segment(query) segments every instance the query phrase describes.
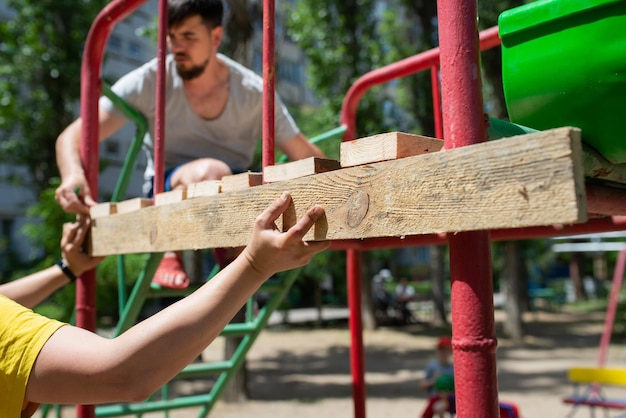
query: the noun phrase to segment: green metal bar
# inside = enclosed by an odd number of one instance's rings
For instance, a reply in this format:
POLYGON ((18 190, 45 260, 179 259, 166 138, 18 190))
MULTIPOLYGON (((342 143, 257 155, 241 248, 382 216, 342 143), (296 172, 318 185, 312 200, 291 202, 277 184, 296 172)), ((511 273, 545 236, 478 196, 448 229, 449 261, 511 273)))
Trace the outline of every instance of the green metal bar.
MULTIPOLYGON (((125 116, 135 123, 136 127, 136 131, 135 136, 132 141, 111 199, 112 202, 120 201, 125 196, 136 161, 143 142, 143 139, 148 130, 148 125, 145 117, 139 112, 118 96, 107 86, 103 84, 103 94, 112 101, 113 104, 123 112, 125 116)), ((118 301, 120 316, 125 308, 127 299, 125 283, 126 281, 126 274, 124 264, 124 259, 121 254, 117 260, 118 284, 118 301)))
POLYGON ((256 321, 254 322, 250 322, 232 323, 228 324, 220 334, 220 336, 231 337, 240 336, 244 336, 248 335, 256 330, 256 321))
POLYGON ((188 366, 175 377, 176 380, 180 379, 193 378, 204 377, 208 374, 215 374, 229 371, 233 366, 233 361, 218 361, 220 362, 204 363, 193 363, 188 366))
POLYGON ((151 281, 163 255, 162 253, 151 253, 147 263, 135 284, 127 303, 124 311, 120 318, 120 320, 116 329, 116 335, 119 335, 130 328, 135 323, 147 294, 149 293, 151 281))
POLYGON ((124 255, 118 255, 116 258, 117 265, 118 291, 118 307, 119 315, 121 316, 126 306, 127 297, 126 286, 126 277, 125 260, 124 255))
POLYGON ((246 321, 252 321, 254 318, 254 312, 255 300, 253 296, 252 298, 248 299, 247 303, 246 304, 246 321))
POLYGON ((488 134, 490 140, 499 139, 501 138, 538 132, 537 130, 527 127, 513 123, 498 119, 489 117, 489 121, 488 134))
POLYGON ((123 112, 125 116, 135 123, 136 127, 136 133, 128 152, 123 166, 121 171, 119 180, 113 193, 111 201, 115 202, 124 197, 131 177, 132 171, 143 142, 143 139, 148 130, 148 125, 145 117, 138 111, 118 96, 107 86, 103 86, 103 94, 112 101, 113 104, 123 112))
MULTIPOLYGON (((300 269, 287 272, 282 282, 282 288, 276 288, 277 290, 266 304, 259 312, 255 320, 250 322, 234 324, 229 324, 221 335, 245 335, 230 360, 205 364, 190 364, 175 378, 200 377, 210 373, 221 372, 210 392, 206 394, 195 396, 188 396, 170 400, 148 401, 143 403, 105 406, 96 408, 96 416, 101 417, 119 416, 152 412, 166 411, 197 406, 201 407, 198 417, 206 417, 232 377, 242 365, 249 350, 260 333, 266 326, 272 313, 279 305, 298 276, 300 269)), ((150 281, 162 254, 152 255, 136 284, 129 300, 125 314, 118 325, 118 335, 129 327, 134 321, 136 313, 132 306, 139 305, 137 301, 149 291, 150 281)))
POLYGON ((152 282, 150 285, 149 291, 146 296, 150 298, 180 297, 184 297, 193 292, 199 288, 199 286, 190 286, 185 289, 171 289, 162 287, 158 284, 152 282))
MULTIPOLYGON (((242 365, 249 350, 262 330, 266 327, 272 312, 277 308, 286 295, 300 273, 301 269, 298 269, 287 272, 283 281, 284 288, 273 295, 264 307, 260 310, 255 322, 255 331, 249 335, 245 336, 235 351, 231 359, 233 366, 231 370, 227 373, 222 373, 213 387, 211 393, 214 399, 219 399, 226 385, 232 377, 239 369, 242 365)), ((198 416, 200 418, 205 418, 212 409, 214 402, 209 402, 203 406, 198 416)))
POLYGON ((182 397, 174 400, 164 400, 141 403, 124 404, 96 407, 96 415, 99 417, 109 417, 152 412, 159 412, 169 410, 199 406, 206 404, 212 398, 211 394, 198 395, 182 397))
MULTIPOLYGON (((335 138, 342 136, 347 130, 347 125, 342 125, 337 127, 316 136, 309 138, 309 142, 316 144, 316 143, 335 138)), ((287 161, 288 159, 286 155, 283 155, 278 161, 282 163, 287 161)))

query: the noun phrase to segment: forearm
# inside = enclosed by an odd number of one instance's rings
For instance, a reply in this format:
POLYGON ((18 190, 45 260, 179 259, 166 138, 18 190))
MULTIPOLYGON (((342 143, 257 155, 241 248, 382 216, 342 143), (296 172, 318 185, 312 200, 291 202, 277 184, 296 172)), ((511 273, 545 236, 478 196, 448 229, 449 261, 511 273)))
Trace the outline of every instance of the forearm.
POLYGON ((56 144, 56 154, 57 164, 62 178, 70 177, 78 173, 83 173, 83 168, 81 163, 79 150, 80 132, 80 123, 76 120, 72 125, 68 126, 62 134, 58 138, 56 144))
POLYGON ((248 299, 252 296, 267 277, 261 276, 252 270, 244 258, 240 256, 220 273, 193 294, 158 313, 123 335, 116 342, 121 346, 117 349, 126 354, 127 367, 134 369, 133 374, 147 376, 154 386, 158 387, 175 375, 178 371, 190 363, 215 339, 248 299), (167 358, 169 364, 165 367, 155 368, 153 364, 162 364, 162 358, 167 358))
POLYGON ((46 269, 17 280, 4 284, 0 285, 0 293, 26 307, 31 308, 35 306, 44 300, 55 291, 69 283, 69 279, 65 276, 59 267, 55 265, 46 269))
POLYGON ((107 340, 73 327, 64 327, 52 336, 42 350, 36 364, 36 379, 30 380, 28 388, 28 399, 34 402, 59 403, 83 403, 94 404, 118 401, 138 401, 144 399, 173 377, 200 354, 218 335, 248 298, 252 296, 266 277, 260 275, 250 268, 244 257, 240 257, 191 295, 147 319, 113 340, 107 340), (82 341, 80 345, 68 345, 68 341, 82 341), (68 352, 74 360, 70 364, 66 363, 68 352))

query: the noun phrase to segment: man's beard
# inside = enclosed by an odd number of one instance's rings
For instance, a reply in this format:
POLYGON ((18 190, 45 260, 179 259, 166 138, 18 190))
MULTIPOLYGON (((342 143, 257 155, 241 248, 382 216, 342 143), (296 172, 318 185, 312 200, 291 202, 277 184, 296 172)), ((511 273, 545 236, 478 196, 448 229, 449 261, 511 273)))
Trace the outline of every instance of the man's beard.
POLYGON ((194 66, 190 68, 182 68, 178 63, 176 66, 177 71, 180 77, 184 80, 191 80, 198 77, 203 73, 207 66, 209 62, 208 58, 203 64, 194 66))

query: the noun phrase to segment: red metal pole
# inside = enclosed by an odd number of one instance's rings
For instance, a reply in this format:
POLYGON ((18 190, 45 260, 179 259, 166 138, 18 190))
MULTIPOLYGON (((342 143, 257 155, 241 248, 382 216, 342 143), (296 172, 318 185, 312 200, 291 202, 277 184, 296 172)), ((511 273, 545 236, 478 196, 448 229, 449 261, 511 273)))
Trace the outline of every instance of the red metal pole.
POLYGON ((611 291, 602 335, 601 337, 598 361, 598 367, 602 367, 605 366, 608 349, 610 343, 615 317, 620 296, 620 292, 624 275, 626 262, 626 248, 620 251, 615 267, 611 291))
MULTIPOLYGON (((116 23, 122 20, 143 4, 147 0, 117 0, 109 4, 99 13, 91 27, 86 39, 81 70, 81 116, 82 120, 80 150, 80 157, 92 195, 97 197, 98 191, 99 152, 98 143, 98 101, 101 91, 101 70, 104 51, 109 34, 116 23)), ((76 326, 95 332, 96 320, 96 299, 95 270, 83 274, 76 283, 76 326)), ((91 418, 95 416, 95 409, 93 405, 79 405, 76 410, 77 418, 91 418)))
POLYGON ((361 297, 361 255, 359 250, 349 249, 347 252, 347 277, 349 316, 349 325, 351 338, 350 355, 350 361, 353 386, 354 418, 365 418, 366 414, 365 402, 366 396, 364 374, 365 374, 363 341, 362 334, 361 297))
POLYGON ((599 214, 607 216, 621 216, 626 215, 626 192, 624 189, 591 184, 586 184, 587 206, 588 214, 599 214))
POLYGON ((155 123, 154 156, 155 171, 153 189, 154 195, 164 192, 164 156, 165 146, 164 142, 165 118, 165 108, 166 76, 165 70, 167 45, 168 19, 168 4, 167 0, 159 0, 158 7, 159 16, 158 29, 157 56, 157 66, 155 123))
POLYGON ((264 82, 263 93, 263 111, 262 115, 263 119, 262 132, 263 141, 262 152, 262 161, 263 167, 274 164, 275 154, 275 130, 274 126, 275 120, 275 110, 274 106, 275 98, 275 0, 264 0, 263 17, 263 78, 264 82))
MULTIPOLYGON (((399 78, 425 70, 435 65, 439 65, 439 48, 434 48, 377 69, 370 71, 359 78, 350 88, 343 101, 341 113, 341 124, 346 126, 347 130, 344 136, 344 140, 352 140, 356 138, 356 112, 360 100, 364 93, 372 87, 399 78)), ((480 32, 480 48, 484 50, 500 45, 500 40, 497 27, 493 27, 480 32)))
MULTIPOLYGON (((455 369, 455 389, 457 413, 459 418, 498 418, 498 399, 495 350, 496 344, 489 232, 483 231, 458 233, 449 237, 450 256, 453 350, 455 369)), ((477 18, 477 0, 438 0, 438 21, 441 57, 441 79, 445 148, 449 149, 486 141, 486 129, 484 121, 479 60, 479 42, 476 24, 477 18)))
MULTIPOLYGON (((577 224, 561 226, 545 226, 494 230, 490 232, 490 237, 493 241, 512 240, 521 240, 535 238, 544 238, 551 237, 626 230, 626 217, 614 217, 593 219, 583 224, 577 224)), ((332 242, 331 249, 338 250, 354 249, 363 251, 374 249, 409 247, 432 245, 444 245, 448 243, 449 235, 445 234, 430 234, 399 237, 372 238, 360 240, 340 240, 332 242)))
POLYGON ((441 100, 439 84, 439 65, 431 65, 431 87, 433 99, 433 110, 434 120, 435 138, 443 138, 443 119, 441 105, 441 100))

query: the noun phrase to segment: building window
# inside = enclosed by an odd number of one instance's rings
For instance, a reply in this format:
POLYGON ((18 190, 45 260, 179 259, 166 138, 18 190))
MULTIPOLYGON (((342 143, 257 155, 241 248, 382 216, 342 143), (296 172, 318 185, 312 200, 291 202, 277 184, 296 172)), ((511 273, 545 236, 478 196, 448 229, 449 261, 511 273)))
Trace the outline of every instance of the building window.
POLYGON ((112 139, 108 139, 110 140, 104 142, 105 152, 106 156, 118 156, 118 155, 120 151, 120 147, 119 142, 112 139))
POLYGON ((278 76, 280 80, 289 82, 300 86, 303 82, 302 74, 304 70, 302 64, 298 62, 290 61, 285 60, 278 63, 278 76))
POLYGON ((120 36, 115 34, 112 34, 109 39, 108 42, 107 48, 112 51, 115 52, 121 52, 122 48, 122 40, 120 36))
POLYGON ((141 58, 142 56, 142 48, 140 44, 136 42, 129 42, 128 49, 129 55, 133 58, 141 58))

